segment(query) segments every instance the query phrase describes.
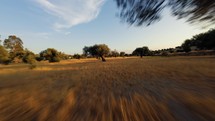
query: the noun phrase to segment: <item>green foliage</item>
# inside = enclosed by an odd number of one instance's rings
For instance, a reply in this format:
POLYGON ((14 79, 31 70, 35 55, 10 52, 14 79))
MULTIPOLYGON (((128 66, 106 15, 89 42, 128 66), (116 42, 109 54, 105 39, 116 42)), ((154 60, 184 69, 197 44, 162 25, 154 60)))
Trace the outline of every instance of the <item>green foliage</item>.
POLYGON ((99 44, 101 45, 94 45, 95 51, 97 55, 102 56, 107 55, 110 51, 110 50, 108 46, 104 44, 99 44))
POLYGON ((49 59, 49 62, 60 62, 61 59, 58 57, 52 57, 50 61, 49 59))
POLYGON ((167 51, 163 51, 162 53, 161 51, 161 56, 168 56, 168 52, 167 51))
POLYGON ((22 59, 24 63, 26 63, 30 64, 29 67, 31 69, 37 68, 36 67, 36 55, 32 52, 26 49, 25 52, 25 53, 22 59))
POLYGON ((32 64, 36 63, 36 58, 34 53, 28 50, 26 50, 24 55, 22 59, 24 63, 27 63, 32 64))
POLYGON ((74 53, 73 58, 77 59, 81 59, 81 55, 79 54, 75 54, 74 53))
POLYGON ((21 59, 24 55, 23 43, 21 39, 20 38, 15 36, 16 35, 12 35, 7 38, 9 39, 5 39, 3 43, 4 47, 9 51, 10 59, 13 60, 16 58, 21 59))
POLYGON ((203 50, 210 50, 215 49, 215 40, 214 42, 215 34, 215 29, 212 29, 208 31, 204 33, 203 33, 193 36, 194 37, 188 40, 185 40, 183 44, 181 45, 185 52, 189 52, 191 47, 194 46, 196 46, 198 49, 203 50))
POLYGON ((95 57, 101 57, 103 62, 106 61, 104 57, 104 56, 109 54, 110 50, 108 46, 104 44, 97 44, 99 45, 95 44, 94 46, 88 46, 90 47, 85 46, 83 49, 84 55, 89 55, 95 57))
POLYGON ((118 51, 114 50, 115 51, 111 51, 110 56, 112 57, 116 57, 120 56, 120 53, 118 51))
POLYGON ((90 56, 90 49, 93 49, 90 47, 85 46, 83 49, 83 55, 87 57, 89 54, 90 56))
POLYGON ((39 56, 41 55, 40 54, 36 54, 35 57, 36 60, 39 61, 45 60, 44 59, 44 58, 39 56))
POLYGON ((0 44, 0 63, 5 64, 9 64, 10 63, 9 54, 6 49, 2 46, 0 44))
POLYGON ((60 59, 59 52, 53 48, 49 48, 41 52, 40 53, 40 57, 44 59, 42 60, 48 60, 50 62, 60 62, 60 59))
POLYGON ((181 46, 185 52, 190 52, 191 50, 191 40, 185 40, 185 41, 181 46))
POLYGON ((123 57, 124 57, 126 53, 124 52, 120 52, 120 56, 123 57))
POLYGON ((16 35, 12 35, 7 38, 9 39, 5 39, 4 42, 4 46, 5 48, 10 50, 11 52, 16 51, 22 51, 23 49, 23 44, 22 40, 18 37, 14 36, 16 35))
POLYGON ((70 59, 70 55, 68 55, 62 52, 59 52, 58 54, 60 59, 62 60, 66 60, 70 59))
POLYGON ((140 56, 142 58, 144 56, 148 56, 150 53, 150 51, 148 47, 146 46, 138 48, 136 48, 132 53, 133 55, 140 56))

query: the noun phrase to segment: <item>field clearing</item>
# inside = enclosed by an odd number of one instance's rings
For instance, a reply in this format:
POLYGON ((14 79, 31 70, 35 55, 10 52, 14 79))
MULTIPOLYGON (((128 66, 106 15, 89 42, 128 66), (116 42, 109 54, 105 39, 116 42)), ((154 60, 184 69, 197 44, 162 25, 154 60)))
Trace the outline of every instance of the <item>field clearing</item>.
POLYGON ((106 63, 93 59, 87 59, 64 61, 57 63, 40 62, 35 70, 30 70, 27 64, 0 65, 0 121, 215 121, 215 56, 206 56, 202 57, 154 57, 134 58, 127 58, 107 59, 106 63))

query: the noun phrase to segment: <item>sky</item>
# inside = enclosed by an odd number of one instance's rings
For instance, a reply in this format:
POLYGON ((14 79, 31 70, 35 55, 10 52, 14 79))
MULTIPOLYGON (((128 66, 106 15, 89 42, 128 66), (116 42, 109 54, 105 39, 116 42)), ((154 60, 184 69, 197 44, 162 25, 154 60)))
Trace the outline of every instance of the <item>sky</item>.
POLYGON ((142 27, 131 26, 125 23, 123 23, 117 15, 119 11, 116 6, 114 0, 18 0, 0 0, 0 30, 1 40, 5 39, 10 35, 15 35, 21 38, 24 44, 24 47, 36 53, 37 53, 48 48, 54 48, 68 54, 82 53, 83 46, 90 46, 96 44, 107 44, 111 50, 123 51, 130 54, 136 47, 148 46, 152 50, 174 47, 181 45, 185 39, 189 39, 194 35, 204 32, 211 28, 202 29, 200 26, 194 26, 187 23, 183 20, 178 20, 174 17, 171 16, 168 10, 163 11, 163 16, 162 20, 148 27, 140 26, 142 27))

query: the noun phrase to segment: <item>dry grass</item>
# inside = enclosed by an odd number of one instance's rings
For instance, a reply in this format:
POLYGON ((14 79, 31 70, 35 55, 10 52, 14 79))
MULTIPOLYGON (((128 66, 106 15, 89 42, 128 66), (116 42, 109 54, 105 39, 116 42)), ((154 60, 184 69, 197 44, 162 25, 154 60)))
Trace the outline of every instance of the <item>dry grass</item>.
POLYGON ((23 64, 6 66, 0 65, 0 121, 182 121, 215 121, 215 57, 148 57, 143 59, 137 58, 126 58, 110 59, 105 63, 93 59, 64 61, 56 64, 38 63, 38 67, 34 70, 28 69, 28 65, 23 64))

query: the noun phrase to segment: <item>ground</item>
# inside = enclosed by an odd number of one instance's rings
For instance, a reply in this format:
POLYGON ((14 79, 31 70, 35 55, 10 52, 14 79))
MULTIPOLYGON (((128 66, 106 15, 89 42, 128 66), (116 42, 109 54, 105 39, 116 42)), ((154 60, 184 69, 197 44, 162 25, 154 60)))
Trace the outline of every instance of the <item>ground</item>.
POLYGON ((215 121, 215 56, 206 56, 204 57, 153 57, 133 58, 125 58, 107 59, 107 63, 94 59, 87 59, 63 61, 59 63, 53 63, 41 62, 37 64, 37 68, 31 70, 28 65, 24 64, 0 65, 0 121, 215 121))

